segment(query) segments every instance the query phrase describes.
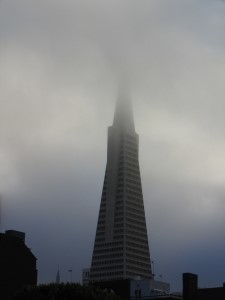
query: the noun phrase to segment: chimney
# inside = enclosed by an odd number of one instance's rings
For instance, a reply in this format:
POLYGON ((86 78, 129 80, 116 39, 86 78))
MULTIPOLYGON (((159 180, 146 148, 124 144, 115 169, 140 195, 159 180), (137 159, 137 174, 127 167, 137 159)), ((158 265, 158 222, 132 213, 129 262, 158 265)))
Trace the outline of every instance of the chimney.
POLYGON ((197 300, 197 296, 198 282, 198 277, 196 274, 188 273, 183 273, 183 300, 197 300))

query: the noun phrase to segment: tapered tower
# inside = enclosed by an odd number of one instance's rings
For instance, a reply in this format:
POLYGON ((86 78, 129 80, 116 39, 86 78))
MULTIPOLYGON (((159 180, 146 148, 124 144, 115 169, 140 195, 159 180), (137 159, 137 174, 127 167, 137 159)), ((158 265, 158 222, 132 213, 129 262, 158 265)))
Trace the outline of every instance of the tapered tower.
POLYGON ((116 107, 114 118, 113 125, 108 128, 108 138, 107 161, 101 201, 91 266, 90 282, 130 279, 139 276, 146 278, 152 278, 152 274, 147 232, 142 190, 138 154, 139 138, 135 130, 132 108, 130 99, 120 94, 116 107))

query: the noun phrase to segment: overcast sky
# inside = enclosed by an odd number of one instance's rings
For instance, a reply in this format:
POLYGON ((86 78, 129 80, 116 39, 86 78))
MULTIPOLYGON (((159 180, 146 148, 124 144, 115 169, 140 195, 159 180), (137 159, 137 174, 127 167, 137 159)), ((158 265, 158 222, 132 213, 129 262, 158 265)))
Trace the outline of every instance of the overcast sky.
POLYGON ((122 0, 70 0, 37 0, 0 0, 0 191, 2 195, 2 219, 1 230, 14 229, 25 231, 27 244, 38 258, 38 275, 40 283, 54 281, 59 266, 62 281, 70 280, 69 269, 73 269, 73 281, 81 281, 81 269, 90 265, 106 161, 107 127, 111 125, 121 76, 129 82, 129 94, 133 102, 136 130, 140 137, 140 163, 151 257, 155 262, 155 272, 157 280, 161 274, 164 281, 171 282, 171 290, 181 290, 182 271, 198 273, 200 287, 221 286, 225 279, 225 119, 225 1, 219 0, 122 0))

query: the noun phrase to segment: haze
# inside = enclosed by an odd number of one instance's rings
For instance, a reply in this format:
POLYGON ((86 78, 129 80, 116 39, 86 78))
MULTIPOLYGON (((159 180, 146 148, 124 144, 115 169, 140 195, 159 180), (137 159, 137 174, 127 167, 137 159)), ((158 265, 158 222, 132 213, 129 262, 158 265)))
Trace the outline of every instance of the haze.
POLYGON ((14 1, 0 0, 0 192, 2 196, 2 213, 1 230, 16 229, 26 232, 26 241, 38 259, 38 278, 40 283, 54 281, 58 267, 63 281, 70 281, 69 269, 73 269, 73 281, 81 281, 81 269, 90 265, 106 160, 107 129, 112 123, 115 104, 121 79, 125 77, 129 84, 128 93, 132 99, 136 130, 140 137, 140 164, 151 257, 154 261, 156 278, 162 275, 163 280, 170 282, 172 291, 181 290, 181 272, 193 272, 198 274, 200 287, 221 286, 225 279, 225 241, 224 237, 225 219, 225 117, 225 2, 221 0, 180 1, 176 0, 131 0, 39 1, 20 0, 14 1))

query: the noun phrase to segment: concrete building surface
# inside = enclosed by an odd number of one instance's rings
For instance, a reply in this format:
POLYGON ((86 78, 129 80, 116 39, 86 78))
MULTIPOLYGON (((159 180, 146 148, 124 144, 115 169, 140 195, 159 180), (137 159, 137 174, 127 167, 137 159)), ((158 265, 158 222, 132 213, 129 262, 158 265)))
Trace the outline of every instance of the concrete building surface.
POLYGON ((37 279, 36 258, 31 251, 25 244, 25 233, 17 231, 11 230, 4 233, 0 233, 0 299, 5 300, 11 299, 14 293, 24 286, 37 284, 37 279))

